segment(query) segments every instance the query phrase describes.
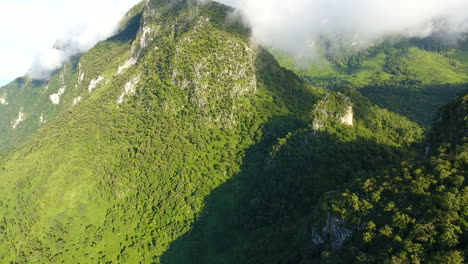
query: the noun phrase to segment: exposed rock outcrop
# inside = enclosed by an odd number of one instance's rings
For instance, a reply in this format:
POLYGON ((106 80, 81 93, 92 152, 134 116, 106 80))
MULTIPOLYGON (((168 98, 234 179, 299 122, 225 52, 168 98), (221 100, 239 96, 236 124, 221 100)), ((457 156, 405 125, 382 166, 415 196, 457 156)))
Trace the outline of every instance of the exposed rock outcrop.
POLYGON ((4 105, 8 105, 8 102, 6 96, 0 96, 0 104, 4 105))
POLYGON ((131 67, 137 63, 137 60, 135 58, 131 58, 125 62, 122 66, 119 66, 117 73, 117 74, 121 74, 123 73, 125 69, 127 69, 131 67))
POLYGON ((126 83, 124 92, 122 93, 117 101, 117 104, 120 104, 124 102, 124 100, 125 96, 134 95, 136 92, 136 86, 140 80, 140 76, 138 76, 126 83))
POLYGON ((316 104, 312 112, 312 129, 315 131, 323 130, 321 129, 326 125, 337 121, 343 125, 352 126, 354 125, 354 113, 352 104, 351 99, 340 93, 329 93, 321 100, 316 104))
POLYGON ((80 96, 76 97, 73 101, 73 106, 74 106, 82 100, 82 98, 83 97, 80 96))
POLYGON ((50 95, 50 100, 51 100, 53 104, 57 105, 60 104, 60 100, 61 96, 65 93, 66 87, 63 87, 59 89, 58 92, 50 95))
POLYGON ((22 107, 20 111, 19 111, 17 119, 12 122, 12 128, 15 129, 25 120, 25 114, 23 109, 22 107))
POLYGON ((89 85, 88 90, 90 92, 95 89, 100 82, 104 80, 104 77, 103 76, 99 76, 98 78, 91 81, 89 85))
POLYGON ((345 223, 345 220, 336 217, 331 215, 332 214, 327 214, 327 219, 325 225, 320 232, 316 229, 313 229, 312 234, 312 242, 317 245, 329 244, 330 249, 334 251, 341 249, 346 240, 352 235, 352 231, 344 227, 345 223))

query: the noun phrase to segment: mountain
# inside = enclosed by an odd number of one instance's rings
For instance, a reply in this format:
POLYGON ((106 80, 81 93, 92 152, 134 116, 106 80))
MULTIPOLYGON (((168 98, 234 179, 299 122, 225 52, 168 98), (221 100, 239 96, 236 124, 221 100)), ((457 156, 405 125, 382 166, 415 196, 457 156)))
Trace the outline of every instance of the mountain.
POLYGON ((319 87, 328 88, 343 85, 352 85, 358 89, 375 104, 406 116, 428 128, 431 124, 432 118, 437 109, 453 98, 460 91, 468 88, 466 84, 468 79, 468 41, 462 40, 456 44, 442 41, 436 37, 429 37, 422 39, 410 39, 390 38, 374 43, 369 47, 356 47, 349 49, 328 50, 323 48, 318 55, 296 59, 291 55, 279 50, 271 50, 281 65, 296 72, 311 84, 319 87))
POLYGON ((411 144, 420 141, 421 134, 413 133, 416 125, 406 121, 403 139, 413 139, 399 144, 380 141, 391 129, 379 132, 369 120, 381 119, 380 124, 399 119, 395 114, 387 115, 354 92, 346 89, 341 93, 324 97, 311 112, 315 115, 318 111, 329 120, 319 119, 321 126, 317 129, 317 119, 307 127, 288 134, 261 156, 260 149, 266 145, 260 144, 248 153, 240 174, 219 188, 208 197, 206 213, 200 218, 190 232, 175 242, 163 259, 163 263, 410 263, 463 263, 467 252, 467 189, 466 185, 468 121, 467 91, 460 93, 456 100, 439 110, 425 145, 411 144), (336 115, 336 104, 345 105, 350 102, 345 98, 351 98, 357 114, 353 126, 342 121, 343 114, 336 115), (367 129, 373 133, 363 133, 367 129))
POLYGON ((148 1, 136 6, 129 14, 121 33, 99 44, 81 57, 73 59, 44 84, 23 78, 3 88, 7 102, 3 108, 11 112, 9 120, 1 127, 8 130, 5 141, 10 137, 16 139, 8 147, 16 149, 6 155, 1 164, 2 189, 1 196, 2 231, 0 249, 2 262, 30 263, 35 262, 156 262, 172 240, 187 232, 203 208, 205 196, 239 171, 245 150, 262 136, 262 127, 271 118, 289 117, 287 126, 298 127, 304 123, 302 119, 320 94, 292 73, 279 67, 271 55, 248 41, 249 30, 237 23, 225 24, 230 8, 216 3, 201 5, 194 2, 181 2, 148 1), (41 115, 47 122, 42 126, 41 115), (15 122, 17 113, 21 121, 15 122))
POLYGON ((250 29, 230 18, 231 8, 215 2, 152 0, 141 2, 126 14, 116 35, 99 43, 85 54, 72 58, 47 81, 35 81, 24 76, 0 89, 0 154, 0 263, 329 263, 444 262, 462 263, 466 249, 466 146, 466 93, 461 93, 457 99, 437 113, 433 130, 428 131, 409 118, 379 107, 361 88, 352 83, 331 83, 325 87, 281 66, 268 50, 251 41, 250 29))

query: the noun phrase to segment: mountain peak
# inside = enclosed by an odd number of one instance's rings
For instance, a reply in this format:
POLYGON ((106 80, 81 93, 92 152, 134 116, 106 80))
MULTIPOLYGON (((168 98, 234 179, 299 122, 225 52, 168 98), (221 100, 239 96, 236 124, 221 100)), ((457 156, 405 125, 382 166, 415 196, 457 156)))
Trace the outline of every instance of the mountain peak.
POLYGON ((100 42, 85 53, 71 58, 45 82, 22 78, 2 87, 0 94, 0 263, 362 263, 418 262, 425 263, 462 263, 466 212, 464 185, 466 142, 458 139, 463 132, 445 133, 444 128, 459 128, 466 124, 466 94, 442 110, 432 136, 425 138, 424 127, 400 114, 420 105, 426 119, 439 103, 434 97, 448 98, 453 90, 461 88, 442 82, 434 84, 434 65, 438 65, 442 78, 453 78, 451 84, 468 79, 463 63, 463 49, 440 53, 421 49, 412 42, 395 44, 381 43, 367 50, 338 57, 324 56, 325 64, 310 69, 294 68, 289 57, 271 53, 251 40, 249 28, 230 17, 232 9, 216 2, 151 0, 139 3, 124 16, 116 35, 100 42), (443 145, 429 160, 424 152, 424 143, 435 139, 443 145), (394 112, 381 107, 389 105, 394 112))

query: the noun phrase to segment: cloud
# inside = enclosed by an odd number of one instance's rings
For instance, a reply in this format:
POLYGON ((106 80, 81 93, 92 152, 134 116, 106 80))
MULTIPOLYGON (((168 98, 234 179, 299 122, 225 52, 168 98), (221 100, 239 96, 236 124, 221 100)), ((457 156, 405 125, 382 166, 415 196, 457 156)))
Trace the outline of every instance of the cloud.
POLYGON ((31 0, 0 0, 0 35, 2 39, 0 46, 0 79, 10 80, 23 75, 27 72, 32 77, 36 79, 45 79, 49 77, 51 72, 61 66, 65 60, 72 56, 85 51, 92 47, 99 41, 107 38, 115 32, 117 23, 127 10, 140 1, 138 0, 46 0, 41 1, 31 0), (66 42, 65 49, 59 50, 53 48, 57 41, 62 44, 66 42))
MULTIPOLYGON (((436 32, 452 38, 468 30, 468 1, 464 0, 247 0, 217 0, 220 2, 236 7, 242 15, 246 23, 252 27, 253 36, 258 43, 300 55, 313 53, 314 47, 325 40, 337 47, 364 46, 388 36, 396 35, 414 37, 424 37, 436 32)), ((0 0, 0 35, 2 39, 0 45, 0 80, 10 80, 22 75, 29 69, 29 73, 32 77, 41 79, 48 78, 51 71, 60 67, 65 60, 75 54, 86 51, 98 41, 107 38, 115 31, 117 22, 138 0, 0 0), (66 49, 58 50, 52 48, 57 40, 66 44, 66 49)))
POLYGON ((66 60, 68 56, 65 52, 55 49, 50 49, 43 51, 37 56, 35 58, 27 74, 33 79, 41 80, 44 79, 48 79, 53 71, 61 67, 66 60))
POLYGON ((321 41, 326 40, 336 45, 346 46, 365 45, 388 36, 424 37, 436 32, 454 36, 468 29, 468 1, 464 0, 287 0, 220 0, 220 2, 236 7, 240 10, 245 20, 252 27, 254 39, 261 44, 296 53, 308 52, 321 41))

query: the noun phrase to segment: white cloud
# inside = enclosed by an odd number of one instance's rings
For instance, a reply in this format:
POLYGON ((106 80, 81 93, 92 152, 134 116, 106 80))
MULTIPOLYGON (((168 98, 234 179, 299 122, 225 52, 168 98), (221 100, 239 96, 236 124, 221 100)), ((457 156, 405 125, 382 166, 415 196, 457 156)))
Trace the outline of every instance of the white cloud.
POLYGON ((220 2, 232 5, 241 10, 247 23, 252 27, 254 38, 259 42, 264 45, 285 49, 292 52, 300 53, 309 48, 320 39, 326 39, 340 45, 348 45, 371 42, 386 36, 395 35, 424 37, 437 30, 435 21, 446 20, 444 31, 451 34, 455 34, 468 30, 468 0, 286 0, 220 0, 220 2))
POLYGON ((28 73, 29 76, 34 79, 44 79, 48 78, 51 72, 61 67, 64 62, 67 58, 65 52, 55 49, 47 49, 42 51, 35 57, 28 73))
MULTIPOLYGON (((311 52, 315 43, 321 39, 327 39, 338 45, 367 44, 388 35, 425 36, 439 30, 434 22, 445 18, 444 32, 455 34, 468 30, 468 0, 217 0, 221 2, 241 9, 246 22, 252 27, 255 40, 261 44, 300 54, 311 52)), ((64 54, 58 54, 56 50, 50 50, 57 39, 64 39, 71 43, 73 52, 84 51, 90 48, 99 40, 106 38, 112 33, 119 18, 140 0, 0 0, 0 35, 3 39, 0 43, 0 80, 11 80, 24 74, 31 65, 47 71, 34 71, 30 73, 38 78, 47 77, 48 69, 53 69, 62 63, 64 54)))
POLYGON ((139 2, 138 0, 26 0, 0 0, 0 35, 3 39, 0 43, 0 80, 10 80, 23 75, 31 68, 31 75, 36 78, 43 78, 48 76, 48 70, 53 70, 60 66, 70 53, 86 51, 98 41, 109 37, 114 31, 118 21, 132 6, 139 2), (63 53, 52 48, 59 39, 66 41, 72 48, 63 53))

